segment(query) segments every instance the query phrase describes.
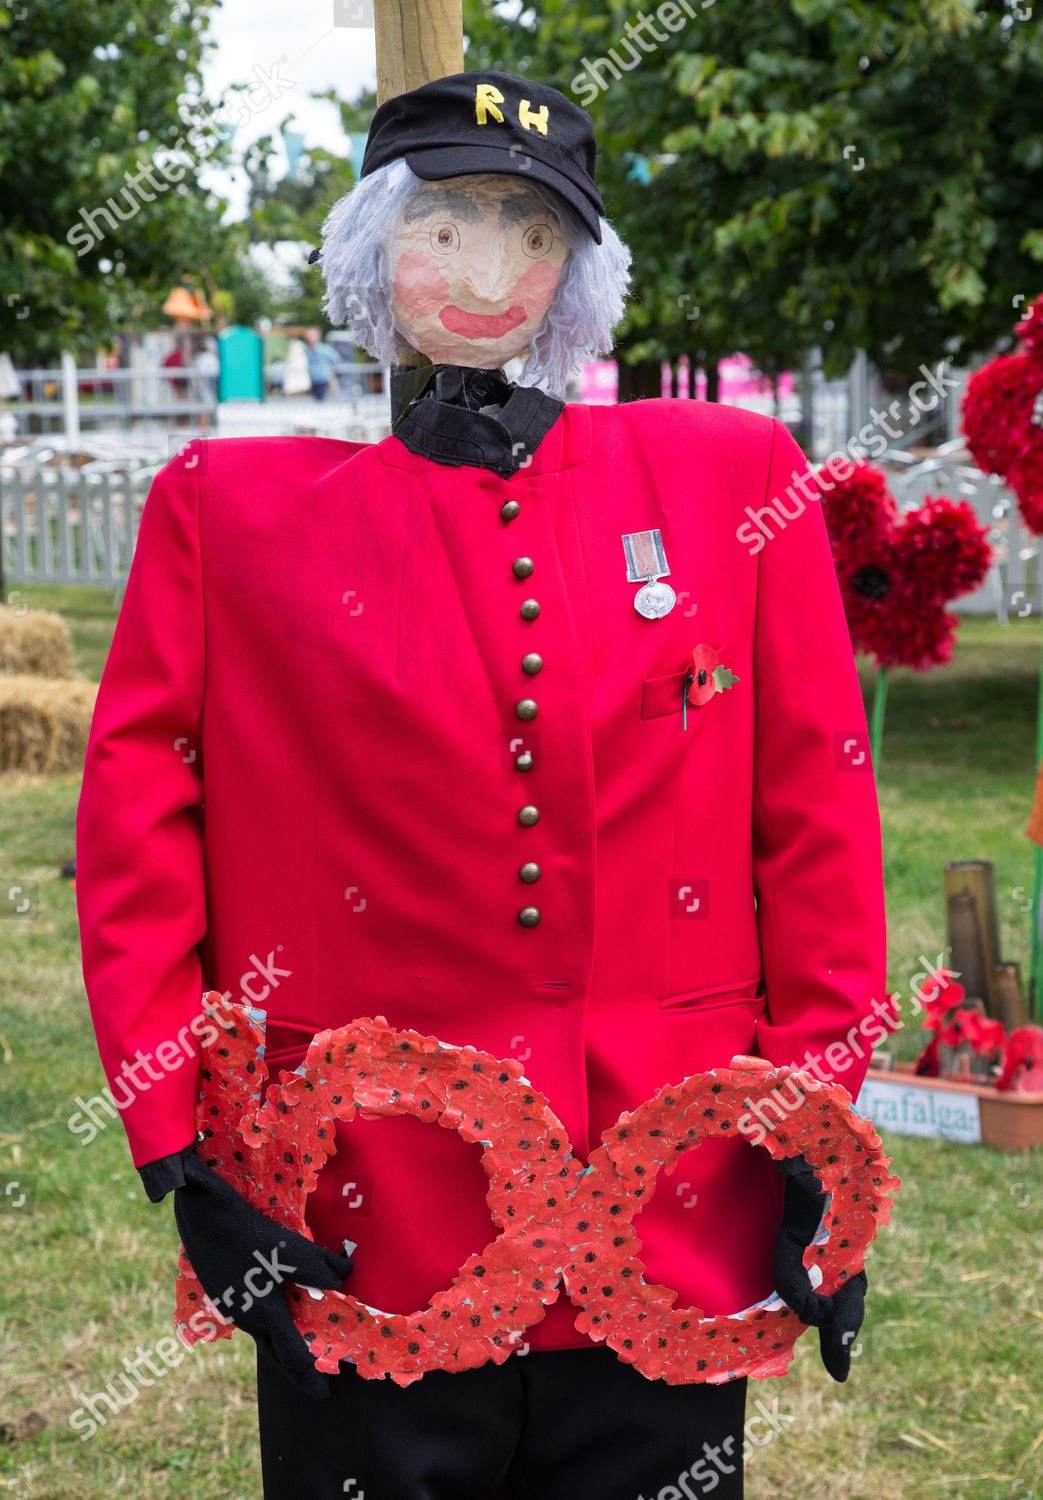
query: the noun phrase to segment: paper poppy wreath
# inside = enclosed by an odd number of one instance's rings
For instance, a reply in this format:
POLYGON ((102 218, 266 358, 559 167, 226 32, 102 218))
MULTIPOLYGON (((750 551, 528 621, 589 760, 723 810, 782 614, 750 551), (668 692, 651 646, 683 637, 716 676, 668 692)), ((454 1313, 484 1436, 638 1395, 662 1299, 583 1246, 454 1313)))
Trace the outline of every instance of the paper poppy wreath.
POLYGON ((761 1143, 775 1159, 803 1153, 831 1197, 820 1234, 804 1256, 805 1266, 821 1270, 820 1292, 827 1295, 862 1268, 866 1248, 890 1216, 891 1194, 898 1187, 871 1122, 852 1109, 848 1092, 838 1085, 824 1085, 808 1073, 774 1066, 759 1058, 736 1057, 728 1068, 692 1076, 677 1086, 669 1086, 604 1132, 566 1212, 564 1236, 572 1255, 562 1271, 571 1300, 583 1309, 575 1327, 609 1346, 648 1377, 672 1383, 717 1383, 744 1375, 763 1378, 784 1373, 804 1324, 774 1295, 736 1315, 705 1318, 697 1308, 675 1308, 676 1291, 645 1282, 633 1220, 653 1194, 658 1171, 672 1172, 683 1154, 705 1141, 740 1133, 761 1143))
POLYGON ((917 508, 901 513, 883 471, 859 461, 845 479, 836 479, 821 500, 852 642, 856 649, 874 654, 878 667, 908 667, 921 672, 951 659, 958 623, 948 604, 983 583, 993 558, 986 533, 967 501, 954 502, 943 496, 928 498, 917 508))
POLYGON ((1043 534, 1043 295, 1029 306, 1026 317, 1014 326, 1021 345, 1015 353, 1000 355, 972 374, 968 380, 963 403, 963 429, 968 448, 981 470, 1002 477, 1017 496, 1026 527, 1037 536, 1043 534))
MULTIPOLYGON (((890 1194, 898 1185, 871 1124, 852 1110, 846 1090, 750 1057, 667 1088, 609 1129, 584 1169, 547 1100, 523 1078, 519 1063, 390 1027, 379 1016, 316 1035, 301 1066, 264 1091, 263 1018, 210 994, 203 1006, 209 1016, 223 1015, 222 1034, 202 1055, 202 1090, 197 1112, 203 1158, 268 1216, 312 1238, 304 1220, 304 1205, 333 1146, 332 1120, 407 1114, 458 1130, 464 1139, 480 1143, 490 1183, 487 1201, 500 1233, 483 1251, 468 1257, 451 1286, 435 1294, 426 1308, 410 1315, 383 1313, 342 1292, 308 1292, 289 1283, 294 1321, 311 1348, 318 1369, 335 1373, 341 1360, 351 1360, 362 1375, 407 1385, 432 1369, 460 1370, 504 1361, 557 1296, 559 1279, 580 1311, 576 1326, 648 1376, 675 1383, 769 1377, 784 1372, 804 1325, 774 1296, 733 1316, 703 1317, 698 1309, 675 1310, 676 1291, 645 1283, 633 1219, 652 1196, 658 1171, 672 1171, 683 1152, 754 1123, 752 1136, 777 1158, 803 1151, 832 1197, 822 1233, 804 1256, 807 1266, 819 1265, 826 1294, 859 1270, 878 1224, 889 1222, 890 1194), (768 1110, 781 1117, 774 1132, 761 1124, 768 1110)), ((200 1308, 211 1318, 203 1341, 229 1335, 181 1251, 176 1322, 188 1342, 199 1341, 200 1308)))
MULTIPOLYGON (((259 1095, 266 1079, 261 1016, 237 1006, 215 1007, 213 992, 203 1000, 205 1014, 232 1013, 234 1023, 203 1056, 202 1087, 196 1120, 205 1142, 197 1148, 204 1159, 265 1214, 312 1239, 304 1218, 305 1202, 327 1157, 335 1150, 332 1121, 406 1114, 456 1129, 465 1140, 483 1144, 482 1160, 490 1179, 487 1202, 501 1233, 486 1249, 467 1258, 452 1286, 435 1294, 426 1310, 409 1315, 384 1313, 338 1292, 308 1293, 290 1283, 293 1318, 323 1371, 336 1372, 342 1359, 353 1361, 365 1377, 389 1376, 403 1386, 434 1368, 461 1370, 507 1359, 526 1328, 543 1318, 543 1307, 559 1297, 556 1246, 538 1232, 574 1188, 580 1172, 565 1131, 543 1097, 523 1078, 521 1064, 467 1048, 450 1047, 415 1032, 394 1032, 381 1017, 317 1034, 299 1068, 259 1095)), ((185 1339, 195 1342, 200 1321, 191 1315, 203 1308, 212 1329, 205 1340, 229 1335, 181 1251, 177 1289, 177 1324, 185 1339)))

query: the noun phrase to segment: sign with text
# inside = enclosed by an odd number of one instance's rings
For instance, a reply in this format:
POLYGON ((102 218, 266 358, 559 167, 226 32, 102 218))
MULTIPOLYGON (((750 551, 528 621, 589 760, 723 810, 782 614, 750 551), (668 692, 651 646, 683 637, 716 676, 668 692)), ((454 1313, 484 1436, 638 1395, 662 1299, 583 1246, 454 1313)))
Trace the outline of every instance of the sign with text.
POLYGON ((877 1130, 891 1130, 900 1134, 942 1138, 968 1143, 980 1143, 981 1137, 980 1101, 976 1095, 932 1089, 897 1081, 869 1078, 864 1082, 855 1107, 871 1119, 877 1130))

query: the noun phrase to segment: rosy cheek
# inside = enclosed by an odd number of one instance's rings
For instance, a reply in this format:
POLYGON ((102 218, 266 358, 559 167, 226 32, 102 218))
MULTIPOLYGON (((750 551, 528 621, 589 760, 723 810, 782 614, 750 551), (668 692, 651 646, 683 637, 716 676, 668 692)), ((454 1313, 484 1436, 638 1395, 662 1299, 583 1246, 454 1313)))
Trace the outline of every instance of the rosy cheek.
POLYGON ((429 256, 418 250, 403 251, 395 268, 395 296, 411 318, 422 318, 438 314, 447 301, 449 296, 449 283, 436 262, 429 256))
POLYGON ((519 278, 512 296, 524 305, 527 320, 544 313, 561 279, 562 268, 545 259, 535 263, 519 278))

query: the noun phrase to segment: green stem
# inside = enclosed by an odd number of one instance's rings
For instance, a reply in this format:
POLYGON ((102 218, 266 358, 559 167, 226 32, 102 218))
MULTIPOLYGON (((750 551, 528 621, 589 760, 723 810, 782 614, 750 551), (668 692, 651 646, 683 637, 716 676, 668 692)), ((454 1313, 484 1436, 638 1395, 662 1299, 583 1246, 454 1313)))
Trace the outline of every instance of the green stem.
POLYGON ((874 772, 879 773, 881 754, 881 747, 886 704, 888 676, 886 666, 879 666, 874 695, 870 730, 871 750, 874 772))
MULTIPOLYGON (((1030 1014, 1037 1021, 1043 1011, 1043 947, 1040 935, 1040 914, 1043 897, 1043 847, 1036 843, 1034 869, 1034 895, 1031 909, 1032 935, 1030 970, 1029 1001, 1030 1014)), ((1037 774, 1043 758, 1043 659, 1041 659, 1040 680, 1037 701, 1037 729, 1035 766, 1037 774)))
POLYGON ((1039 1021, 1043 1007, 1043 982, 1041 982, 1041 943, 1039 925, 1040 900, 1043 895, 1043 846, 1035 844, 1034 876, 1034 895, 1031 909, 1032 935, 1029 994, 1029 1010, 1031 1018, 1035 1021, 1039 1021))

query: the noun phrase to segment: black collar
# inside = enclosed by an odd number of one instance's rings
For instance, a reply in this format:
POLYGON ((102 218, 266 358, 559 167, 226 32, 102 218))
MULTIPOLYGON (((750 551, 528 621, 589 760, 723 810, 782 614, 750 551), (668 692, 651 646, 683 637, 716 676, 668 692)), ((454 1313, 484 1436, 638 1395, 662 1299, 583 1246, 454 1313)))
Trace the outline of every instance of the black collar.
POLYGON ((502 369, 491 370, 445 364, 432 366, 424 389, 393 426, 393 433, 413 452, 450 466, 485 467, 506 478, 518 471, 531 456, 564 410, 564 403, 537 388, 508 383, 502 369))

